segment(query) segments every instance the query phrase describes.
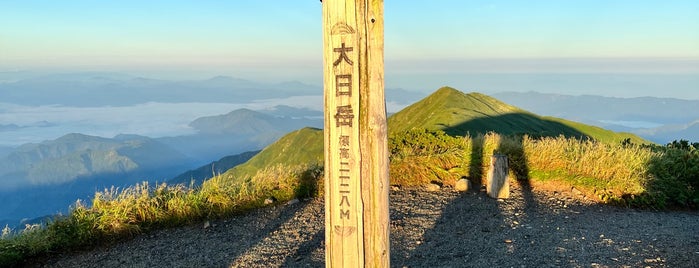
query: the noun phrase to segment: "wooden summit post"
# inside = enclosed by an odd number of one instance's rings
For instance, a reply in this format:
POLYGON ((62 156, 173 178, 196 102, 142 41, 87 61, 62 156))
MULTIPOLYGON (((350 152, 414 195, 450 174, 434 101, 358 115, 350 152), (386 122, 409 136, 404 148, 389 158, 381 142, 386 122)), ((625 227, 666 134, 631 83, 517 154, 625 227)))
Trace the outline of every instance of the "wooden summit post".
POLYGON ((388 160, 386 114, 384 91, 384 47, 383 0, 326 0, 322 2, 324 53, 324 79, 325 121, 324 125, 325 169, 325 253, 326 267, 389 267, 388 160))

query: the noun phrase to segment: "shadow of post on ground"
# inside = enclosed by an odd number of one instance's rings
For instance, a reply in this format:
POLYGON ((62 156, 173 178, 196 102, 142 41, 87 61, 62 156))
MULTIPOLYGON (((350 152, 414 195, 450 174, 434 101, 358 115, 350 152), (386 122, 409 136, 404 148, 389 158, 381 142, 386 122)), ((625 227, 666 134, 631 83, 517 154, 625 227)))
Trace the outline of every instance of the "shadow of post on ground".
MULTIPOLYGON (((393 263, 400 265, 407 263, 429 266, 451 265, 455 263, 454 258, 463 259, 463 266, 489 266, 508 265, 512 262, 502 262, 497 258, 505 258, 516 250, 522 251, 526 245, 516 245, 509 236, 513 230, 526 223, 526 211, 538 211, 538 206, 529 177, 529 169, 523 143, 523 133, 538 137, 554 137, 562 135, 567 137, 586 138, 583 133, 555 121, 545 120, 526 113, 519 113, 492 117, 478 118, 443 130, 451 136, 469 136, 474 133, 474 129, 488 129, 492 132, 508 136, 508 138, 499 140, 494 151, 484 151, 486 147, 485 133, 477 133, 478 136, 471 136, 471 147, 468 177, 474 186, 475 190, 459 194, 439 212, 442 216, 436 221, 434 227, 425 231, 422 239, 424 242, 409 253, 408 260, 392 258, 393 263), (510 191, 520 192, 513 195, 513 200, 500 200, 489 198, 482 189, 486 172, 485 167, 490 161, 485 160, 494 153, 506 154, 510 164, 509 169, 514 178, 510 178, 510 183, 516 183, 518 187, 511 187, 510 191), (441 248, 439 240, 447 238, 454 239, 455 236, 464 239, 463 243, 485 245, 476 252, 466 252, 458 248, 441 248), (507 123, 512 121, 524 122, 528 129, 515 129, 507 123), (493 239, 502 243, 495 243, 498 247, 487 247, 493 239), (473 215, 490 215, 483 218, 470 217, 473 215), (554 132, 550 129, 559 130, 554 132)), ((478 247, 468 246, 472 250, 478 247)))

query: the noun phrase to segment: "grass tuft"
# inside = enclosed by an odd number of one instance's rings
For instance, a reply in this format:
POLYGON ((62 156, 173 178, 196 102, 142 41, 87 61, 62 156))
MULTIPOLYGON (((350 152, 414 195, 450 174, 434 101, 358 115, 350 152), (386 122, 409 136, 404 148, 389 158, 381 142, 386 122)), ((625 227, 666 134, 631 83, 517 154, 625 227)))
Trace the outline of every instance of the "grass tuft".
POLYGON ((115 188, 106 189, 95 194, 90 207, 80 201, 76 202, 67 216, 57 217, 43 228, 37 225, 27 226, 26 230, 14 231, 5 226, 0 241, 0 266, 14 266, 31 257, 58 251, 63 251, 116 241, 153 229, 188 224, 205 219, 218 218, 262 206, 265 198, 273 197, 279 201, 316 196, 319 192, 318 182, 322 179, 322 167, 315 165, 299 165, 291 167, 276 166, 263 169, 251 178, 231 178, 220 175, 205 181, 200 187, 160 184, 152 185, 145 182, 123 189, 115 188))

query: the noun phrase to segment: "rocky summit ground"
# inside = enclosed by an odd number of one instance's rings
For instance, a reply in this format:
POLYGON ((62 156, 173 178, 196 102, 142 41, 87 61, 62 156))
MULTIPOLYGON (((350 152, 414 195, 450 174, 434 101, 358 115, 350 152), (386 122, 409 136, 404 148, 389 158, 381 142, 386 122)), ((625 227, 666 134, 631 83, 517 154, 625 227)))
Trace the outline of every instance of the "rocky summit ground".
MULTIPOLYGON (((446 189, 431 192, 420 189, 395 189, 391 191, 391 266, 396 267, 699 267, 699 212, 661 212, 631 209, 600 205, 582 198, 576 190, 554 191, 528 187, 511 187, 512 198, 502 200, 490 199, 482 190, 461 193, 446 189)), ((155 231, 118 244, 85 251, 32 260, 28 267, 324 267, 324 224, 322 200, 313 199, 294 203, 274 205, 229 218, 185 227, 155 231)))

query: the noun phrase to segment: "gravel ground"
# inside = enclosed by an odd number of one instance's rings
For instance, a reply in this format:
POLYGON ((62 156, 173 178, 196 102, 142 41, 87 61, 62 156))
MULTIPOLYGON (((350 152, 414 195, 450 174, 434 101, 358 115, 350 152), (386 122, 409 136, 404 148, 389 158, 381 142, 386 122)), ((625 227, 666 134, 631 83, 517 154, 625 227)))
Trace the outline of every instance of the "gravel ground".
MULTIPOLYGON (((399 189, 391 191, 391 266, 396 267, 699 267, 699 212, 654 212, 599 205, 584 199, 573 191, 542 191, 514 186, 510 199, 500 200, 488 198, 483 191, 459 193, 446 188, 434 193, 419 189, 399 189)), ((155 231, 112 246, 35 260, 26 267, 320 267, 324 267, 323 201, 315 199, 263 208, 239 216, 186 227, 155 231)))

